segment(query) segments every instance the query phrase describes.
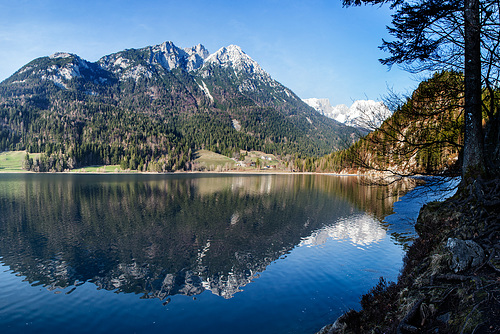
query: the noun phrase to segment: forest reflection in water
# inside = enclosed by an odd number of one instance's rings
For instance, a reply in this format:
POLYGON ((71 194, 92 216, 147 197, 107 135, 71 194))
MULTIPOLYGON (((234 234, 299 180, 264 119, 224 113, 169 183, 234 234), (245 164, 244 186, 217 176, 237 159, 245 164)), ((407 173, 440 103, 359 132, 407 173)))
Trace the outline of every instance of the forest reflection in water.
POLYGON ((206 290, 225 298, 231 298, 269 265, 298 246, 319 245, 329 238, 345 240, 362 247, 386 237, 386 229, 379 221, 392 212, 392 204, 413 185, 408 183, 384 187, 360 185, 358 177, 337 177, 326 175, 166 175, 0 175, 0 261, 9 266, 13 273, 24 276, 31 285, 41 285, 50 290, 77 287, 85 282, 91 282, 100 288, 117 292, 141 294, 145 298, 157 298, 164 300, 173 295, 195 296, 206 290))

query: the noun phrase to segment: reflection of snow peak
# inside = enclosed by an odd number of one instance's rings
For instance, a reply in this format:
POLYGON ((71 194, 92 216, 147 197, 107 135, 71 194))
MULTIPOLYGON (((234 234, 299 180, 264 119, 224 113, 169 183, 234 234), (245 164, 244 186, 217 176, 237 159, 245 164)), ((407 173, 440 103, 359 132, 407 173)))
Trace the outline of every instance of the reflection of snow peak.
POLYGON ((350 240, 353 244, 365 246, 379 241, 385 237, 386 231, 382 228, 377 220, 368 215, 359 215, 341 219, 334 224, 323 228, 315 232, 302 240, 299 246, 315 246, 323 244, 330 238, 337 240, 350 240))

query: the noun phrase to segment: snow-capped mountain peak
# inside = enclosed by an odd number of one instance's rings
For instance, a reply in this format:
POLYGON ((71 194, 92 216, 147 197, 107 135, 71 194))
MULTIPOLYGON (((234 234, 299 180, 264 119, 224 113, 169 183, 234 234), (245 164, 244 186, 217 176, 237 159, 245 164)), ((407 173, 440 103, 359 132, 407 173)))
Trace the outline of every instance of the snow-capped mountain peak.
POLYGON ((186 70, 191 71, 201 67, 209 54, 208 50, 201 44, 188 48, 181 49, 174 45, 170 40, 159 45, 150 47, 151 53, 150 63, 154 64, 157 63, 166 69, 169 70, 180 67, 185 67, 186 70))
POLYGON ((189 56, 196 55, 200 56, 204 61, 210 54, 209 51, 201 44, 199 44, 190 48, 184 48, 184 50, 189 56))
POLYGON ((357 100, 349 107, 344 104, 340 104, 335 106, 331 106, 329 99, 310 98, 302 100, 322 114, 350 126, 359 127, 372 130, 376 128, 387 118, 391 115, 390 110, 385 106, 383 102, 379 102, 371 100, 357 100))
POLYGON ((201 67, 204 63, 205 59, 209 56, 209 51, 201 44, 196 45, 190 48, 184 48, 184 50, 187 54, 187 70, 190 71, 195 70, 201 67))
POLYGON ((209 54, 208 50, 201 44, 188 48, 181 49, 174 45, 170 40, 159 45, 150 47, 150 55, 149 64, 160 64, 165 70, 171 70, 175 68, 184 67, 186 70, 191 71, 201 67, 209 54))
MULTIPOLYGON (((266 71, 261 68, 259 64, 250 57, 237 45, 231 45, 221 48, 216 52, 212 54, 201 44, 196 45, 188 48, 180 48, 176 46, 169 40, 164 43, 139 49, 130 49, 102 57, 98 62, 103 68, 117 74, 120 79, 134 78, 137 80, 141 77, 153 77, 154 67, 160 67, 167 71, 179 68, 185 69, 190 72, 212 64, 225 68, 232 68, 237 76, 240 72, 254 76, 262 80, 269 81, 271 77, 266 71)), ((210 75, 208 71, 204 76, 210 75)))
POLYGON ((208 57, 205 61, 206 64, 216 64, 222 67, 233 67, 235 70, 247 73, 248 74, 255 74, 267 77, 269 77, 269 75, 266 71, 261 68, 259 64, 246 54, 239 46, 235 45, 229 45, 229 46, 220 48, 218 51, 208 57))

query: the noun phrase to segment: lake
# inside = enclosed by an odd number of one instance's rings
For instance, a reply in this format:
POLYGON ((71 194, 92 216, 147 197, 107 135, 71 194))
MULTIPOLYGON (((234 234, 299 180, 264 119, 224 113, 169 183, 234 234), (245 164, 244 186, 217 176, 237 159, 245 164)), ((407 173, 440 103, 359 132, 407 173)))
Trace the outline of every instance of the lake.
POLYGON ((393 215, 389 223, 383 219, 392 214, 393 203, 410 188, 408 183, 386 187, 365 185, 358 177, 322 175, 187 175, 140 175, 0 174, 0 332, 8 333, 314 333, 349 309, 359 309, 360 296, 376 284, 381 276, 395 281, 401 267, 405 245, 412 239, 413 225, 393 215))

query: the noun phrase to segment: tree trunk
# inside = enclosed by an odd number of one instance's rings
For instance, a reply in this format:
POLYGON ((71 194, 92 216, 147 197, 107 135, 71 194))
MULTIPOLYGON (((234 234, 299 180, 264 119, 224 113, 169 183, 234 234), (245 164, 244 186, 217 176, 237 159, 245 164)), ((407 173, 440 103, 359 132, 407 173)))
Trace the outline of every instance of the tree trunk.
POLYGON ((481 78, 481 51, 480 47, 481 33, 479 10, 479 0, 465 0, 465 10, 464 14, 465 22, 465 105, 465 124, 464 145, 462 170, 463 182, 466 184, 473 179, 485 172, 484 159, 484 143, 482 127, 481 78))

